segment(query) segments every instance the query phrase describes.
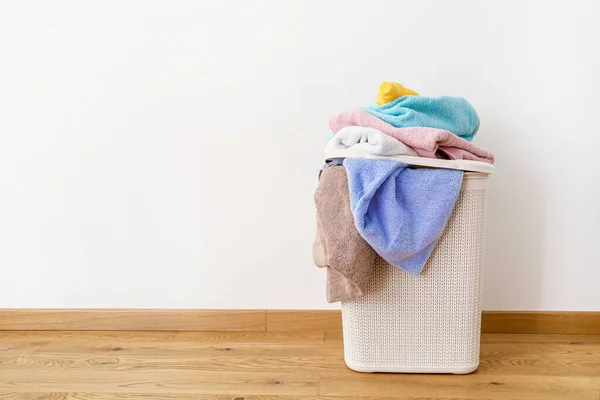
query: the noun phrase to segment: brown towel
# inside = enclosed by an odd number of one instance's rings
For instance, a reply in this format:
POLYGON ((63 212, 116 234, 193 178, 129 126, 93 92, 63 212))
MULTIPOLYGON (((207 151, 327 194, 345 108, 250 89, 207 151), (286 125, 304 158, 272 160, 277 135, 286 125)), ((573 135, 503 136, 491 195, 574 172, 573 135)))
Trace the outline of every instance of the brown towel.
POLYGON ((377 255, 373 249, 362 238, 355 227, 350 205, 348 184, 346 172, 343 166, 324 167, 315 195, 315 200, 317 211, 317 233, 313 247, 313 256, 315 264, 319 267, 327 267, 327 285, 326 296, 328 302, 347 301, 362 296, 366 285, 370 278, 377 255))

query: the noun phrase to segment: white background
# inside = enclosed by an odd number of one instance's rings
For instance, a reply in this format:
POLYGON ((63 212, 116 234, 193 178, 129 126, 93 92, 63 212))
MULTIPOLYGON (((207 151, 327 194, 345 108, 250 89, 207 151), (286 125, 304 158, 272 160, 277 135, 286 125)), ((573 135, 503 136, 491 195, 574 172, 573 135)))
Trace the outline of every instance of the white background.
POLYGON ((330 114, 371 103, 382 80, 396 80, 424 95, 463 95, 476 107, 483 122, 475 143, 496 153, 497 174, 490 183, 484 309, 527 310, 600 310, 600 174, 598 151, 600 144, 600 13, 596 1, 242 1, 4 1, 0 8, 0 307, 329 308, 324 299, 324 271, 312 266, 311 249, 315 226, 313 196, 330 114))

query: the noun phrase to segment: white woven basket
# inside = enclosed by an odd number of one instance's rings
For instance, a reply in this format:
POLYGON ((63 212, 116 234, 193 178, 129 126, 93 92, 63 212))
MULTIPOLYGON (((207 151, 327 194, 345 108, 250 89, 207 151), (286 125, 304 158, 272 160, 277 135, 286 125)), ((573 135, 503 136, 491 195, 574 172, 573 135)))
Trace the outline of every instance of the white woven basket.
POLYGON ((444 233, 433 252, 421 275, 413 276, 379 259, 365 296, 355 300, 342 303, 343 329, 345 360, 350 369, 361 372, 446 373, 463 374, 475 371, 479 365, 482 283, 483 271, 487 173, 465 173, 462 188, 452 216, 444 233))

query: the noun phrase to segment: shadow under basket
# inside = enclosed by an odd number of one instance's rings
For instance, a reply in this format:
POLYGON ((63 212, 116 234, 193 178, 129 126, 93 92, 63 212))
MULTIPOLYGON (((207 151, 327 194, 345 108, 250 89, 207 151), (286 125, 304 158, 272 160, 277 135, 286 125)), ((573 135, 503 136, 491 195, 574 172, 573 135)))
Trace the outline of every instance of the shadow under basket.
POLYGON ((467 374, 476 370, 479 364, 481 323, 482 280, 483 276, 487 173, 465 173, 461 190, 452 215, 443 235, 437 244, 421 275, 414 276, 390 265, 379 257, 365 296, 351 301, 342 302, 343 335, 345 361, 350 369, 360 372, 435 373, 467 374))

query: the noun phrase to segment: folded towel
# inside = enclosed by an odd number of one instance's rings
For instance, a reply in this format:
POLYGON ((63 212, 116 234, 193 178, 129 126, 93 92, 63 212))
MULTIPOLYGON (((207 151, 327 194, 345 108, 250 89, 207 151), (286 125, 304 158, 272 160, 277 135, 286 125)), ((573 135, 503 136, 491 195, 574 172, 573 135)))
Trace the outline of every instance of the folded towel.
POLYGON ((318 267, 327 267, 327 284, 326 297, 328 302, 346 301, 362 296, 371 275, 377 255, 361 236, 354 225, 354 218, 350 209, 350 204, 347 175, 343 166, 331 166, 323 169, 318 187, 315 193, 315 202, 317 210, 317 235, 313 248, 313 256, 315 263, 318 267))
POLYGON ((419 155, 408 146, 394 138, 376 129, 367 127, 355 126, 348 126, 337 132, 333 139, 329 141, 325 147, 326 151, 333 150, 341 150, 350 148, 364 151, 370 154, 386 156, 404 155, 415 156, 419 155))
POLYGON ((404 96, 389 103, 381 105, 373 104, 365 111, 398 128, 411 127, 427 127, 447 130, 468 141, 472 140, 478 130, 480 121, 475 110, 468 101, 463 98, 442 96, 438 97, 404 96))
POLYGON ((351 158, 346 158, 343 163, 347 173, 350 195, 350 202, 356 226, 360 234, 382 258, 392 265, 416 275, 420 273, 444 230, 451 215, 462 185, 463 171, 444 169, 410 168, 406 164, 390 160, 351 158))
POLYGON ((462 159, 494 163, 494 156, 489 151, 482 149, 448 131, 434 128, 415 127, 409 128, 397 128, 362 110, 352 110, 331 117, 329 122, 331 130, 335 134, 347 126, 361 126, 374 128, 391 136, 415 150, 420 157, 439 158, 444 155, 451 159, 462 159))

